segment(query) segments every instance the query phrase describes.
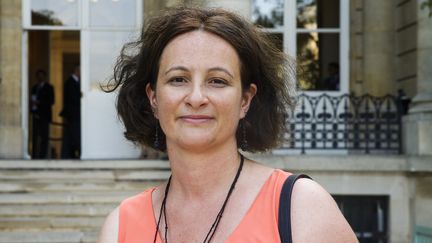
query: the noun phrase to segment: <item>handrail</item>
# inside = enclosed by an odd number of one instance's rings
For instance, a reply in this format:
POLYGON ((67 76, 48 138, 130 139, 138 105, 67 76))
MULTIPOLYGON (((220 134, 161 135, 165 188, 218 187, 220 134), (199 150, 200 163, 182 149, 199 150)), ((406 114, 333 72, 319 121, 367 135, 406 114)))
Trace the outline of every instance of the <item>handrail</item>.
POLYGON ((432 228, 425 227, 423 226, 417 226, 419 225, 415 226, 415 229, 413 242, 416 243, 432 243, 432 228))
POLYGON ((361 96, 356 96, 348 94, 344 94, 339 96, 333 96, 325 93, 318 96, 313 96, 302 93, 298 98, 298 104, 297 109, 290 113, 287 119, 290 129, 286 135, 286 141, 281 149, 298 150, 302 154, 312 150, 337 150, 360 151, 367 154, 377 152, 394 153, 398 154, 402 153, 401 130, 401 121, 402 113, 399 99, 395 96, 391 95, 387 95, 378 97, 366 94, 361 96))

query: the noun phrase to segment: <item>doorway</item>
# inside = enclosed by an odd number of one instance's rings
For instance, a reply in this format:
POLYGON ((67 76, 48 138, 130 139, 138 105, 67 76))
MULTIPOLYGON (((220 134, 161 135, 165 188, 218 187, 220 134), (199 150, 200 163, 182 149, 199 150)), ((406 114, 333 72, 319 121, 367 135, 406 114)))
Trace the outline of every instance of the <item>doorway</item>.
POLYGON ((124 138, 123 133, 124 129, 116 114, 115 105, 116 93, 107 94, 100 89, 100 85, 106 82, 112 75, 113 67, 123 45, 139 36, 144 12, 143 8, 144 2, 139 0, 115 1, 93 1, 83 0, 65 1, 43 0, 38 1, 22 0, 23 35, 22 68, 23 83, 22 88, 24 96, 22 105, 24 113, 22 125, 25 157, 30 158, 33 149, 31 116, 29 104, 31 89, 35 82, 34 72, 39 69, 45 69, 55 92, 55 102, 52 108, 52 122, 50 126, 50 138, 47 158, 61 158, 62 148, 61 140, 63 135, 64 121, 59 115, 63 107, 63 82, 70 73, 69 69, 77 63, 80 64, 80 132, 74 131, 66 134, 79 134, 81 144, 80 159, 138 158, 141 150, 124 138), (129 13, 126 15, 117 13, 129 13))
POLYGON ((30 30, 28 33, 28 89, 29 104, 28 129, 29 133, 28 140, 28 153, 34 158, 42 158, 59 159, 61 152, 61 146, 63 134, 63 120, 60 114, 63 107, 63 94, 64 82, 71 74, 75 66, 80 63, 80 32, 68 30, 30 30), (46 81, 53 87, 53 101, 50 114, 51 120, 48 127, 48 140, 46 145, 44 145, 45 135, 41 136, 40 123, 36 118, 38 118, 37 106, 32 101, 32 96, 36 100, 36 90, 38 90, 39 84, 37 73, 46 72, 46 81))

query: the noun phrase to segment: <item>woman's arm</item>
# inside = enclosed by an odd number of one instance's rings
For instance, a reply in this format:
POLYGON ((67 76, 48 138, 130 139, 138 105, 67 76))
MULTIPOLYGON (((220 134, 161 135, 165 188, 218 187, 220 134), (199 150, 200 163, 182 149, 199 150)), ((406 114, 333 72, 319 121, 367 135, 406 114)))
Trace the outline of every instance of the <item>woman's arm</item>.
POLYGON ((117 207, 108 215, 102 228, 99 236, 98 243, 118 243, 118 239, 119 219, 119 207, 117 207))
POLYGON ((305 242, 313 243, 316 242, 342 242, 353 243, 358 241, 352 229, 342 214, 334 200, 329 193, 313 180, 307 179, 299 179, 295 184, 292 194, 292 207, 291 205, 292 214, 291 218, 292 222, 292 235, 294 243, 305 242))

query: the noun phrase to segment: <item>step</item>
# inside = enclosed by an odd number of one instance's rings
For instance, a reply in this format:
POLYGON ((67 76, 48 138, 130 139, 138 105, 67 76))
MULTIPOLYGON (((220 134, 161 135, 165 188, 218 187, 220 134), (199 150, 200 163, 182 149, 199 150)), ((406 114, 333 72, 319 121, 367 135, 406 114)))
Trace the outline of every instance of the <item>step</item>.
POLYGON ((36 204, 26 205, 6 204, 2 204, 0 208, 0 217, 14 217, 23 216, 21 217, 37 216, 41 217, 46 216, 53 216, 57 217, 64 216, 74 217, 87 216, 99 216, 103 217, 109 214, 113 209, 119 205, 118 203, 100 203, 96 204, 36 204))
POLYGON ((14 181, 14 180, 35 181, 83 181, 83 180, 92 182, 97 181, 133 180, 147 181, 150 180, 161 180, 166 179, 170 176, 170 171, 147 170, 139 171, 134 170, 122 171, 97 171, 65 170, 51 171, 13 170, 0 170, 0 179, 5 181, 9 180, 14 181))
POLYGON ((12 230, 34 229, 59 229, 63 228, 70 229, 87 229, 85 230, 93 229, 97 232, 101 228, 105 220, 106 216, 102 217, 0 217, 0 230, 4 231, 5 230, 12 230))
POLYGON ((81 242, 79 243, 96 243, 99 236, 100 230, 96 231, 88 231, 84 232, 83 231, 84 235, 81 242))
POLYGON ((162 160, 121 160, 117 161, 113 160, 89 160, 85 161, 81 160, 72 160, 74 161, 66 160, 10 160, 6 161, 0 161, 0 170, 9 169, 41 169, 45 170, 50 169, 91 169, 102 170, 125 169, 156 169, 169 170, 169 165, 168 161, 162 160))
POLYGON ((6 193, 4 192, 14 193, 37 192, 54 192, 59 191, 66 192, 70 191, 74 192, 79 191, 111 191, 134 190, 143 190, 147 188, 153 187, 161 183, 163 180, 136 181, 132 181, 124 182, 126 181, 117 182, 109 181, 103 182, 81 181, 57 182, 47 181, 43 182, 40 180, 33 182, 10 180, 6 181, 0 181, 0 193, 6 193))
POLYGON ((11 204, 13 203, 18 205, 39 204, 57 204, 64 203, 75 204, 98 203, 118 203, 126 198, 137 194, 143 191, 140 190, 138 191, 124 191, 102 192, 79 192, 75 193, 65 192, 49 192, 18 194, 10 193, 6 193, 0 194, 0 205, 5 204, 11 204))
POLYGON ((0 180, 21 180, 32 181, 41 179, 44 180, 69 180, 77 181, 88 180, 92 181, 99 180, 108 180, 113 181, 115 178, 113 171, 86 171, 74 170, 52 171, 48 171, 16 170, 0 170, 0 180))
MULTIPOLYGON (((85 233, 78 231, 61 231, 39 232, 30 232, 24 231, 26 232, 0 232, 0 243, 74 243, 87 242, 81 240, 85 239, 85 233)), ((88 242, 94 242, 92 241, 87 241, 88 242)))
POLYGON ((0 161, 0 243, 5 242, 13 243, 40 242, 48 243, 55 242, 74 242, 96 243, 100 229, 107 215, 124 199, 140 193, 148 188, 156 186, 169 177, 171 173, 168 162, 159 160, 101 161, 26 160, 18 160, 14 161, 0 161))

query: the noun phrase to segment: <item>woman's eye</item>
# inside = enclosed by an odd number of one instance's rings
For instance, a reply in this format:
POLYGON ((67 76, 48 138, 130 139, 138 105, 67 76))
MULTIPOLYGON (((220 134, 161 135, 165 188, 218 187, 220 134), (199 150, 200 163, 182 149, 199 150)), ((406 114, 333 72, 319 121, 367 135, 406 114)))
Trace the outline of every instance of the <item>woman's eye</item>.
POLYGON ((226 85, 228 83, 225 80, 216 78, 215 79, 211 79, 210 82, 210 84, 220 87, 222 87, 226 85))
POLYGON ((186 82, 186 79, 182 77, 177 77, 170 79, 169 82, 175 84, 180 84, 186 82))

